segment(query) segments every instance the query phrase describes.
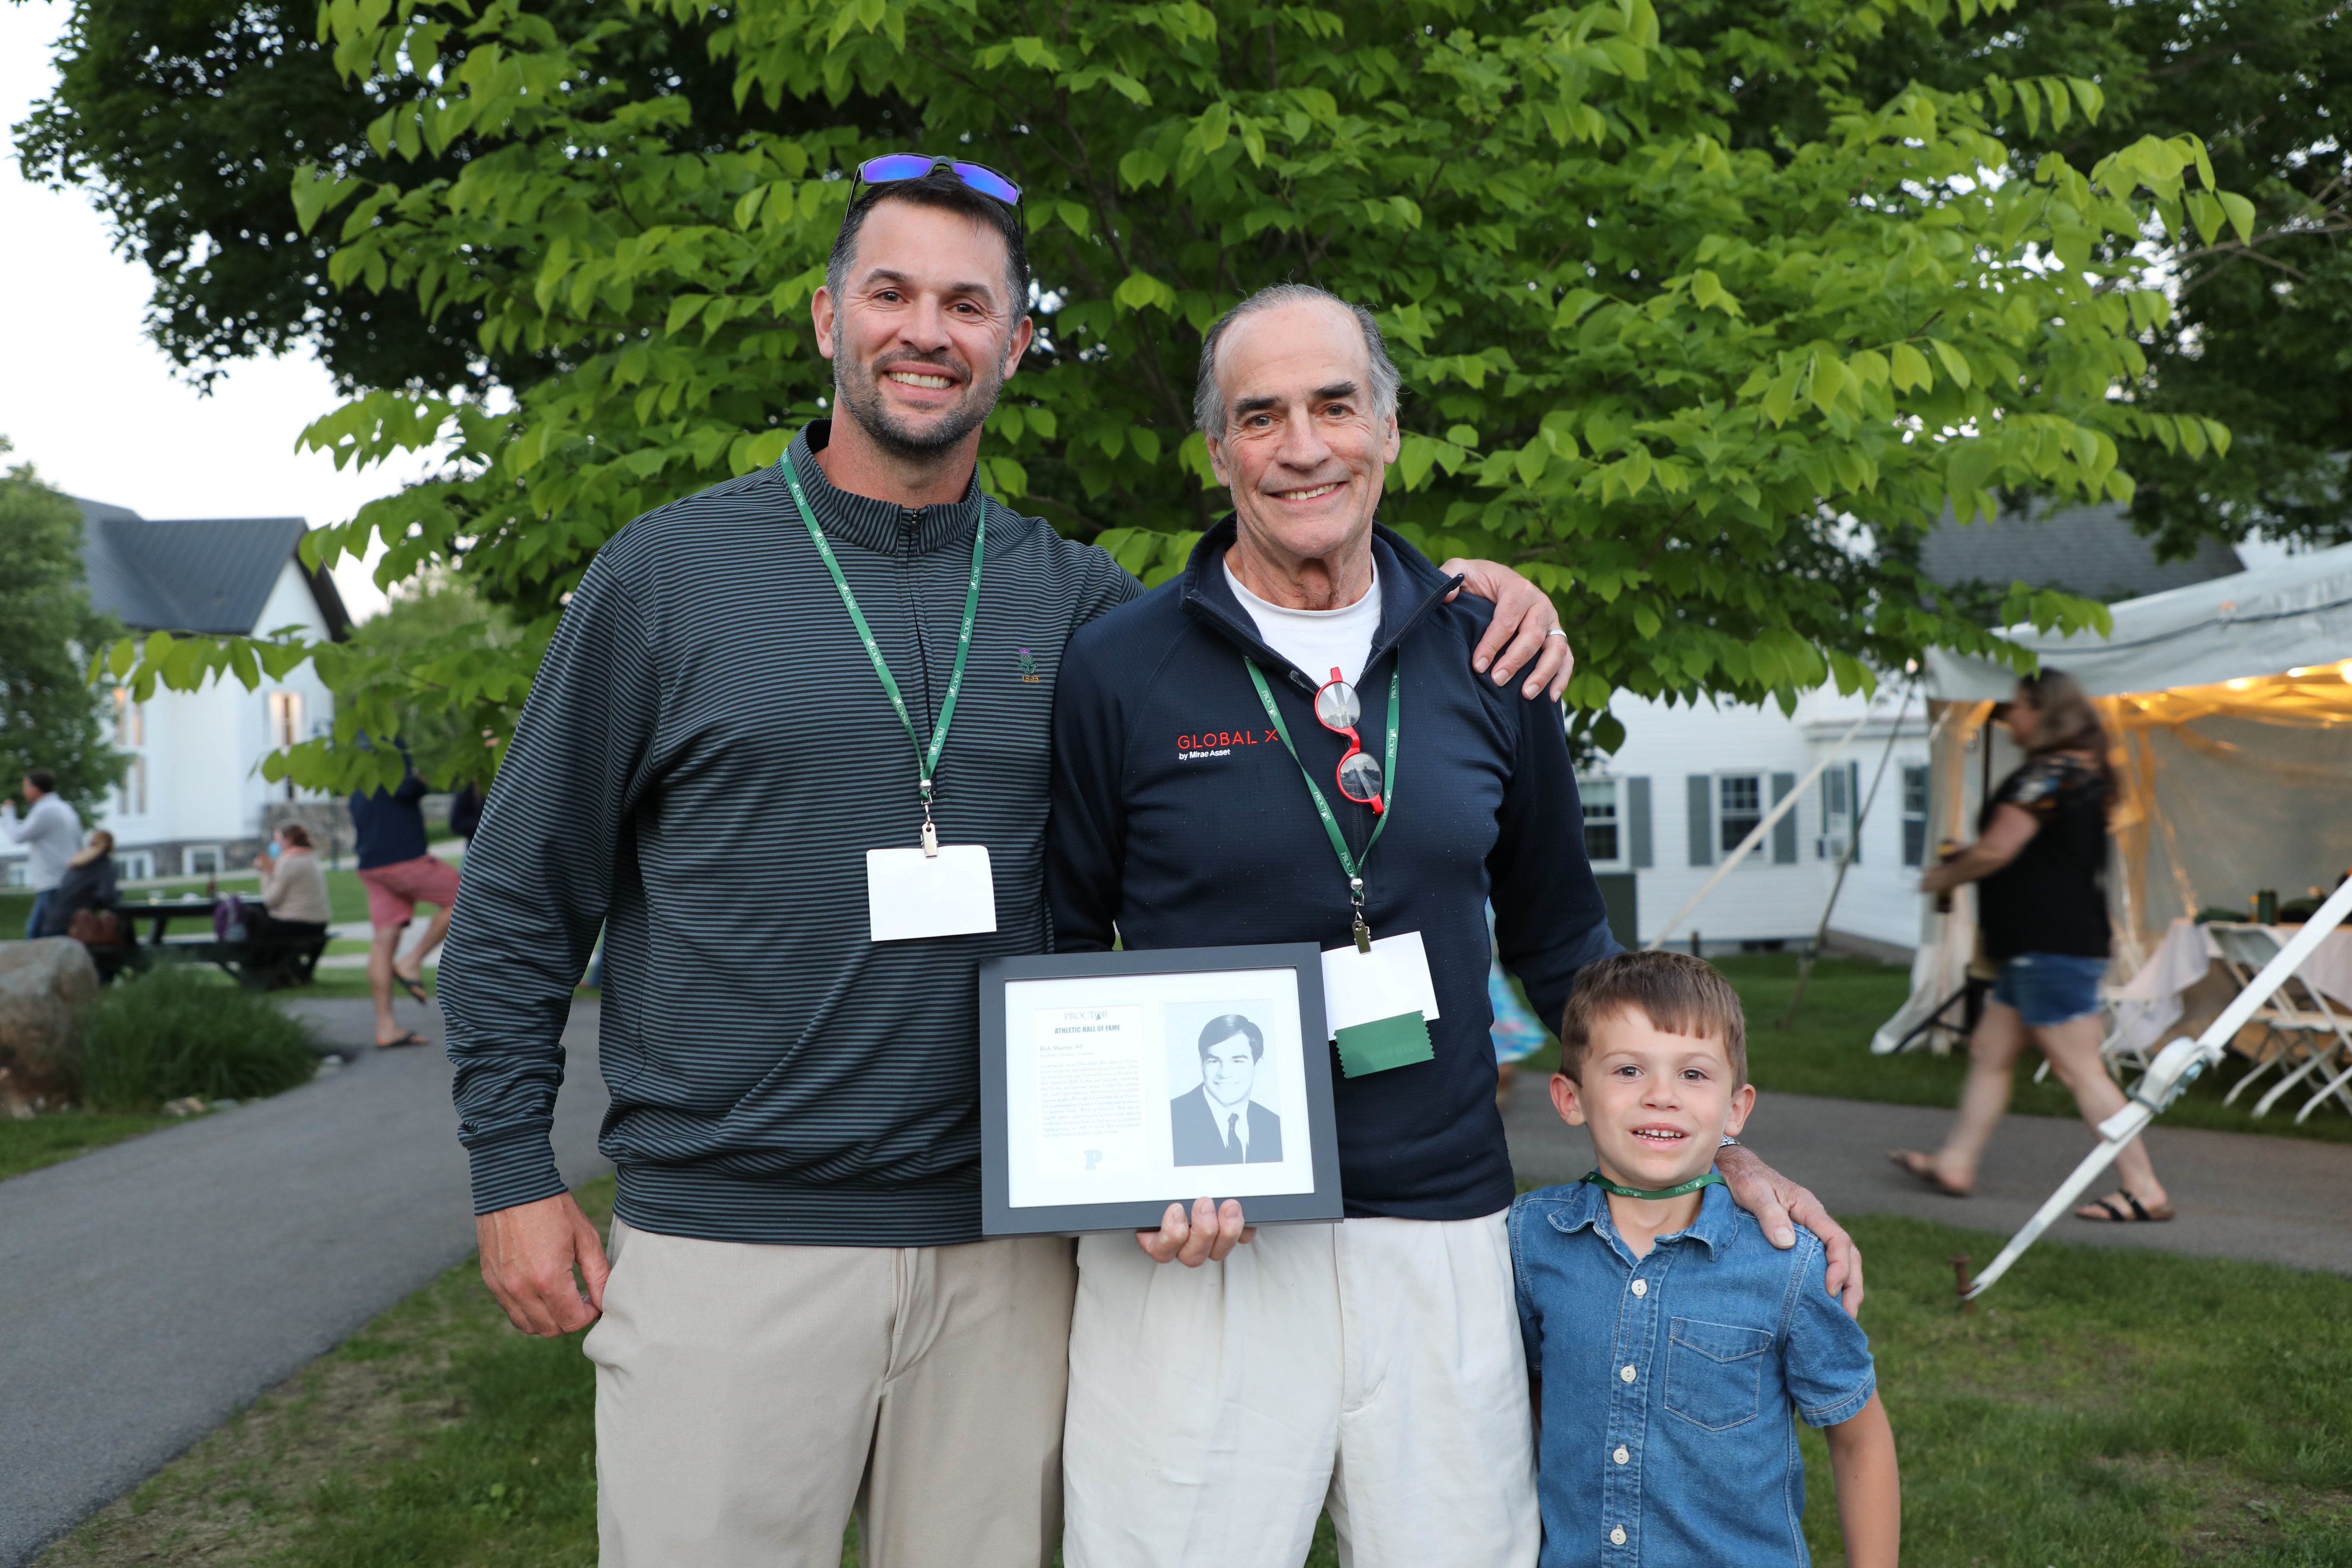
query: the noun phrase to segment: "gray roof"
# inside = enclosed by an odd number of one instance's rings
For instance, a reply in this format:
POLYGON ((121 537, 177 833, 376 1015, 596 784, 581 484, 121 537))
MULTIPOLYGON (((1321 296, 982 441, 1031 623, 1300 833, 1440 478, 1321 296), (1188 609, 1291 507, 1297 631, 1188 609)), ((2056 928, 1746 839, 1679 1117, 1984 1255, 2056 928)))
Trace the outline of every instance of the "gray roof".
POLYGON ((2052 587, 2114 604, 2238 573, 2243 566, 2231 547, 2209 538, 2190 559, 2158 563, 2150 542, 2132 530, 2123 504, 2061 508, 2036 500, 2023 515, 2006 512, 1995 520, 1959 524, 1949 509, 1922 543, 1921 567, 1933 581, 1950 586, 1977 582, 2002 588, 2019 580, 2033 587, 2052 587))
POLYGON ((328 574, 301 566, 296 553, 308 524, 300 518, 149 521, 124 508, 75 498, 84 518, 83 560, 92 603, 131 629, 247 636, 273 630, 257 625, 282 569, 292 559, 303 573, 331 637, 340 641, 348 632, 349 617, 328 574))

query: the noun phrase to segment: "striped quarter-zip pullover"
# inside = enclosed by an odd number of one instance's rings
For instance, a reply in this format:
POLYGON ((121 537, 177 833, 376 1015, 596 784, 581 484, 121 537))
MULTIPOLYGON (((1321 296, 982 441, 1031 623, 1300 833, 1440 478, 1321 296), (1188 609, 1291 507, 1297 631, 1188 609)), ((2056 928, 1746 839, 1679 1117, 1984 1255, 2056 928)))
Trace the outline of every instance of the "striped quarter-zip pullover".
POLYGON ((952 1245, 979 1238, 976 973, 984 960, 1047 950, 1042 874, 1054 678, 1071 634, 1141 590, 1109 556, 968 489, 958 503, 910 510, 836 489, 814 459, 830 428, 818 421, 793 442, 794 466, 928 746, 954 661, 976 525, 987 515, 984 575, 968 668, 934 784, 940 841, 988 847, 1000 929, 991 934, 874 944, 867 937, 866 850, 919 842, 916 757, 776 468, 708 489, 638 519, 599 552, 563 615, 472 843, 439 980, 478 1214, 562 1193, 549 1133, 564 1062, 560 1033, 600 926, 606 928, 600 1062, 612 1098, 599 1145, 619 1168, 618 1214, 645 1231, 738 1242, 874 1246, 952 1245))

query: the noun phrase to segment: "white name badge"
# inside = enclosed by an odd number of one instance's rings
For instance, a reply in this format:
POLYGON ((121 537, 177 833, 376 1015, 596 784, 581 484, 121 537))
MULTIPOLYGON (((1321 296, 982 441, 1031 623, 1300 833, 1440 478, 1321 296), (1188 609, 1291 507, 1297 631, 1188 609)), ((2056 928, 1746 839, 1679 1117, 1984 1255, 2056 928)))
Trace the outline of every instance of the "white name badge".
POLYGON ((1373 941, 1370 952, 1361 952, 1351 943, 1321 953, 1328 1030, 1334 1037, 1343 1028, 1417 1011, 1428 1021, 1440 1016, 1423 938, 1417 931, 1373 941))
POLYGON ((942 845, 935 857, 919 847, 878 848, 866 851, 870 940, 877 942, 994 932, 997 925, 989 849, 980 845, 942 845))

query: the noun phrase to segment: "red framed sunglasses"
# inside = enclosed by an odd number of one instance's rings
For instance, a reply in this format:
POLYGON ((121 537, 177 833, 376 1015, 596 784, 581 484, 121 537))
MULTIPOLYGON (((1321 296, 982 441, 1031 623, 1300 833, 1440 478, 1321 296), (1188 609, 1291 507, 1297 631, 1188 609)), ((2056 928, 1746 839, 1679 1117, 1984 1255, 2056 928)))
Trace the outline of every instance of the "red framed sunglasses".
POLYGON ((1344 679, 1338 668, 1331 669, 1331 679, 1317 690, 1314 705, 1317 719, 1327 729, 1347 737, 1351 744, 1336 769, 1337 784, 1344 797, 1369 806, 1377 815, 1384 812, 1384 777, 1381 761, 1362 749, 1357 725, 1361 714, 1361 703, 1356 689, 1344 679))

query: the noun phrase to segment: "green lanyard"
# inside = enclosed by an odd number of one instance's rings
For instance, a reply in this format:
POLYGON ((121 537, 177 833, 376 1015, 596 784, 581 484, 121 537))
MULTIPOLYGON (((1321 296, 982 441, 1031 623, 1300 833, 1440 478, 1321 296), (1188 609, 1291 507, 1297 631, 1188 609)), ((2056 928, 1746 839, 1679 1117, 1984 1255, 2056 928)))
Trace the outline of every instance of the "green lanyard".
POLYGON ((923 747, 901 694, 803 488, 789 452, 781 461, 787 483, 815 548, 828 570, 881 683, 915 750, 924 816, 920 837, 926 856, 938 855, 937 831, 931 817, 933 777, 945 743, 967 663, 982 584, 985 526, 985 507, 976 529, 971 577, 953 668, 929 751, 923 747))
POLYGON ((1656 1201, 1674 1198, 1711 1185, 1725 1184, 1725 1180, 1719 1173, 1712 1170, 1698 1177, 1664 1189, 1644 1190, 1620 1185, 1608 1180, 1596 1169, 1580 1179, 1584 1183, 1595 1184, 1607 1193, 1633 1199, 1656 1201))
POLYGON ((1391 675, 1386 727, 1386 751, 1381 789, 1385 803, 1360 858, 1352 855, 1333 813, 1317 782, 1300 760, 1267 683, 1255 662, 1244 656, 1244 663, 1268 717, 1300 771, 1323 826, 1349 880, 1354 914, 1352 933, 1359 952, 1370 952, 1370 932, 1363 919, 1364 891, 1362 867, 1392 815, 1394 781, 1398 757, 1402 655, 1400 649, 1391 675))

